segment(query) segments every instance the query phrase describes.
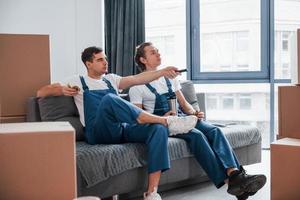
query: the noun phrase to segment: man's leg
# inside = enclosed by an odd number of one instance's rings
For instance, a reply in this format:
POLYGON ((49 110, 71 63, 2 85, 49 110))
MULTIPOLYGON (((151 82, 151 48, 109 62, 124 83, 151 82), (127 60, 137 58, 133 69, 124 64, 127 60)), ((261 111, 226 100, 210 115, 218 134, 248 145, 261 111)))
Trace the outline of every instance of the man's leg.
POLYGON ((206 137, 211 145, 211 147, 213 150, 217 155, 221 161, 223 165, 224 168, 227 169, 227 174, 229 175, 232 170, 241 168, 240 167, 240 165, 232 148, 227 139, 223 133, 219 128, 204 121, 199 120, 195 128, 202 132, 206 137))
POLYGON ((170 163, 168 151, 168 131, 166 127, 162 125, 156 124, 140 125, 142 124, 136 124, 134 125, 129 125, 125 126, 124 131, 123 137, 125 142, 135 142, 144 143, 147 145, 148 171, 149 175, 148 182, 148 186, 147 193, 153 192, 158 186, 161 172, 166 170, 170 168, 170 163))
POLYGON ((219 188, 224 185, 224 180, 228 179, 226 172, 224 171, 226 171, 218 157, 213 150, 210 145, 209 142, 203 133, 196 129, 192 129, 189 133, 176 135, 175 137, 183 139, 186 141, 191 151, 194 155, 198 162, 204 170, 215 185, 218 189, 219 188))
POLYGON ((247 194, 254 194, 263 187, 266 181, 266 175, 248 175, 241 165, 239 163, 232 148, 229 143, 225 136, 220 129, 210 124, 203 121, 199 121, 196 126, 197 129, 204 133, 210 143, 213 150, 218 156, 227 172, 229 178, 228 181, 228 188, 227 192, 231 194, 236 196, 240 199, 244 199, 248 198, 247 194))
POLYGON ((101 109, 97 112, 104 113, 105 113, 106 117, 107 117, 116 122, 123 122, 131 124, 138 123, 142 124, 151 123, 156 123, 161 124, 167 126, 167 117, 162 117, 155 115, 149 113, 144 111, 140 108, 125 100, 114 94, 108 94, 103 97, 101 102, 99 106, 100 108, 101 109))
POLYGON ((161 171, 157 171, 157 172, 150 173, 148 179, 148 186, 147 193, 149 194, 153 192, 154 192, 155 188, 158 188, 159 183, 161 175, 161 171))
POLYGON ((136 106, 114 94, 106 94, 103 98, 99 106, 98 114, 100 113, 99 117, 107 118, 110 122, 117 122, 115 123, 122 122, 132 124, 136 123, 143 124, 157 124, 155 123, 161 124, 165 126, 168 126, 170 130, 171 130, 175 123, 182 125, 180 128, 184 127, 185 129, 191 130, 195 125, 197 120, 196 120, 195 116, 191 116, 181 117, 180 120, 168 120, 171 118, 179 118, 174 116, 164 117, 154 115, 144 111, 136 106), (101 114, 105 114, 105 116, 101 116, 101 114), (170 125, 171 122, 175 122, 170 125))

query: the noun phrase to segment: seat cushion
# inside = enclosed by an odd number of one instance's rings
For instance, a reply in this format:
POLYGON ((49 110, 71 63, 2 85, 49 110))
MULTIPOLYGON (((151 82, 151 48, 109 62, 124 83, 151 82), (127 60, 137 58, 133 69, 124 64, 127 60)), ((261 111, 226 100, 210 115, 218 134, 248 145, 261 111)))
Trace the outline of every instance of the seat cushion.
POLYGON ((240 125, 236 124, 238 125, 228 125, 225 127, 223 127, 221 128, 223 132, 228 140, 230 144, 233 148, 238 148, 242 147, 247 146, 258 143, 261 141, 261 134, 258 128, 253 126, 247 125, 240 125))
MULTIPOLYGON (((147 165, 146 152, 146 147, 144 144, 136 143, 131 143, 108 145, 90 145, 84 142, 77 142, 76 149, 77 166, 79 169, 82 176, 87 184, 86 187, 91 187, 102 181, 119 174, 125 171, 147 165)), ((261 141, 261 137, 260 133, 256 127, 243 125, 244 126, 236 125, 221 128, 232 147, 237 148, 258 143, 261 141)), ((168 144, 169 154, 170 160, 173 160, 185 158, 193 156, 190 151, 187 144, 184 140, 177 138, 169 137, 168 144)))

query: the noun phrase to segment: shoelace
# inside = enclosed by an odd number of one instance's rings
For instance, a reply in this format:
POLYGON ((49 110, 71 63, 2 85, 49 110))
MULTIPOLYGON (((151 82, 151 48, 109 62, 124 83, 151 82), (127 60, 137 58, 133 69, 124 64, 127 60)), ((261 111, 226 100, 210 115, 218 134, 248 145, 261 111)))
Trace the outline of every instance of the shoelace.
POLYGON ((240 170, 241 174, 246 175, 247 175, 247 173, 245 169, 241 166, 240 165, 240 170))

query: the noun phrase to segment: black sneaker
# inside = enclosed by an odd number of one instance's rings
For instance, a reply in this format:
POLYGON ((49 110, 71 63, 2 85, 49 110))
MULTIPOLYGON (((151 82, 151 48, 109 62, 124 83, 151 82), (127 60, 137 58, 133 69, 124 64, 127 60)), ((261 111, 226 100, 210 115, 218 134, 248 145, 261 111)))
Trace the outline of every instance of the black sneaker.
POLYGON ((241 196, 245 198, 243 199, 247 199, 246 196, 251 194, 253 195, 266 184, 266 176, 264 175, 248 175, 241 165, 240 170, 235 171, 231 173, 229 177, 228 188, 227 192, 235 196, 239 197, 241 196), (248 195, 243 193, 248 192, 248 195))
POLYGON ((238 200, 244 200, 248 199, 249 195, 248 192, 244 192, 243 194, 239 195, 236 196, 238 200))
POLYGON ((245 192, 241 195, 236 196, 238 200, 244 200, 248 199, 249 196, 253 196, 256 192, 245 192))

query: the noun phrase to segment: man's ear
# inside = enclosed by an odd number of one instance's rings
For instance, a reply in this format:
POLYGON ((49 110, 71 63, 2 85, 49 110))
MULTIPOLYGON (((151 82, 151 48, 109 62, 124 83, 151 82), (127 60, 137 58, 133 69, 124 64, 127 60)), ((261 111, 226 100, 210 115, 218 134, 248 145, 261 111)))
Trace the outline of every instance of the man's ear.
POLYGON ((147 62, 145 58, 143 57, 138 58, 140 59, 140 63, 141 62, 144 64, 147 62))
POLYGON ((89 69, 92 63, 88 61, 85 62, 87 63, 85 63, 87 68, 89 69))

